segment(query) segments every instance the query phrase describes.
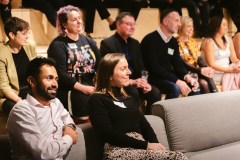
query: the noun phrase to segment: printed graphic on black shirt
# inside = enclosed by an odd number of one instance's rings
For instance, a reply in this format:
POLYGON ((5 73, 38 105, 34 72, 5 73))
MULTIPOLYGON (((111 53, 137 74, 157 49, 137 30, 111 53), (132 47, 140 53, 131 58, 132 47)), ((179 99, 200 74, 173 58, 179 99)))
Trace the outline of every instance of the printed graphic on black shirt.
POLYGON ((78 48, 76 44, 74 43, 68 43, 68 74, 72 77, 74 77, 78 80, 76 81, 81 81, 81 76, 89 74, 91 75, 96 73, 94 67, 96 62, 96 58, 94 53, 90 47, 89 45, 85 45, 78 48))

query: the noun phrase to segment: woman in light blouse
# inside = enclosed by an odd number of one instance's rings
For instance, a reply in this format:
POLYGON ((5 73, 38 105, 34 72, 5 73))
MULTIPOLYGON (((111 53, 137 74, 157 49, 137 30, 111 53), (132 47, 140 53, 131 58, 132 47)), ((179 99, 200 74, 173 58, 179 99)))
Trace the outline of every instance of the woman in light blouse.
POLYGON ((208 30, 207 35, 207 37, 203 42, 201 47, 202 53, 205 57, 208 64, 210 66, 215 69, 214 79, 215 83, 221 84, 222 86, 222 90, 225 91, 229 90, 238 89, 240 88, 240 61, 237 57, 234 48, 232 38, 227 35, 228 31, 228 27, 227 20, 222 16, 214 16, 209 22, 208 30))

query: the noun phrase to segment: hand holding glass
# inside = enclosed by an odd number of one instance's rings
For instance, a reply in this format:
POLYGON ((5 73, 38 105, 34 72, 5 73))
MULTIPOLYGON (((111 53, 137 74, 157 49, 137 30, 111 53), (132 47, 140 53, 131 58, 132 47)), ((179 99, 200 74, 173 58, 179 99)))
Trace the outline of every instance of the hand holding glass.
MULTIPOLYGON (((191 78, 195 79, 195 82, 198 82, 198 74, 196 73, 190 73, 191 78)), ((197 92, 201 90, 198 88, 193 87, 192 90, 193 92, 197 92)))
POLYGON ((146 80, 147 82, 148 78, 148 71, 144 70, 142 70, 141 74, 141 78, 146 80))

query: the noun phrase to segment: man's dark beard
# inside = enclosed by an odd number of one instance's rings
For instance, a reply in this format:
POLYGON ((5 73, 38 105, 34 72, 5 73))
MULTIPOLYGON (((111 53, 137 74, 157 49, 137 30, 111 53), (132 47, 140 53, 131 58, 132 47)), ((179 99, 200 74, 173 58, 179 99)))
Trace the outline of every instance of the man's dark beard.
MULTIPOLYGON (((56 93, 49 93, 42 87, 41 83, 37 80, 36 81, 36 87, 38 94, 42 97, 47 100, 51 100, 55 98, 56 97, 56 93)), ((52 87, 48 87, 47 90, 55 89, 57 87, 53 86, 52 87)))

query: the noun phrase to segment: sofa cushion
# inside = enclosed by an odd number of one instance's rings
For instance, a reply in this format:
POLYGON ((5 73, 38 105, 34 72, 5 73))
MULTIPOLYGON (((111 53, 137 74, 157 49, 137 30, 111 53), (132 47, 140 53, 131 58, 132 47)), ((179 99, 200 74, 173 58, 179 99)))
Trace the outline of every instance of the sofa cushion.
POLYGON ((98 136, 90 123, 86 124, 77 125, 82 129, 84 136, 85 146, 86 150, 86 154, 87 160, 102 160, 103 158, 103 148, 104 144, 98 136))
POLYGON ((154 104, 152 110, 152 114, 159 116, 163 118, 165 122, 169 145, 171 150, 178 150, 184 152, 191 152, 203 150, 222 145, 238 141, 240 141, 240 90, 225 92, 218 93, 214 93, 183 98, 160 101, 154 104))
POLYGON ((146 115, 146 117, 147 119, 154 131, 157 136, 158 141, 168 149, 169 149, 169 147, 166 133, 165 126, 163 120, 159 117, 151 115, 146 115))
POLYGON ((234 143, 233 143, 216 147, 209 149, 197 152, 192 152, 186 153, 190 160, 239 160, 240 158, 240 142, 236 142, 234 143))

